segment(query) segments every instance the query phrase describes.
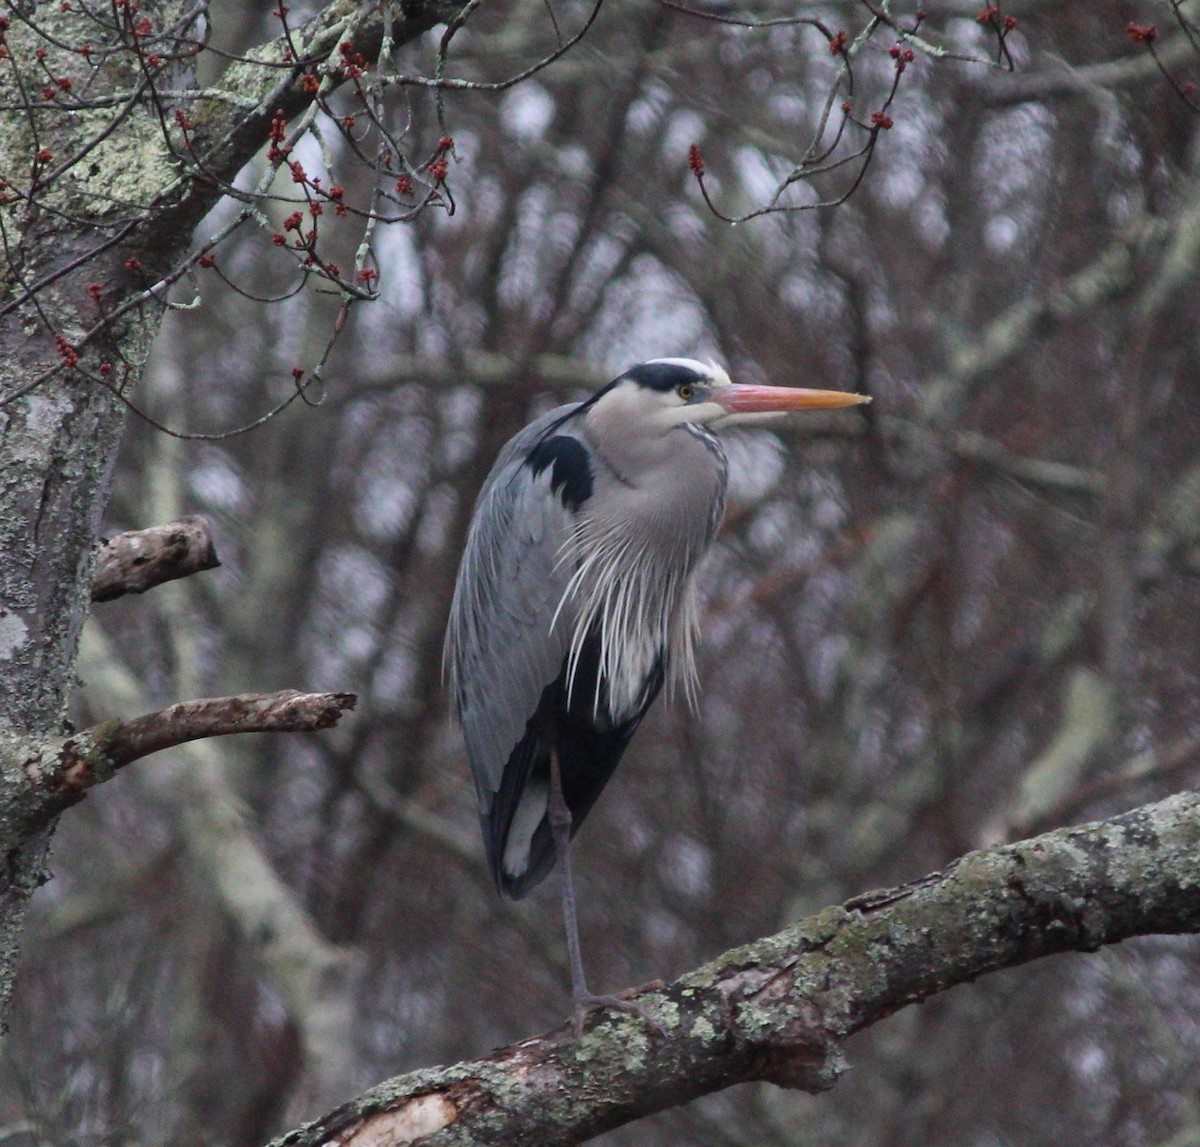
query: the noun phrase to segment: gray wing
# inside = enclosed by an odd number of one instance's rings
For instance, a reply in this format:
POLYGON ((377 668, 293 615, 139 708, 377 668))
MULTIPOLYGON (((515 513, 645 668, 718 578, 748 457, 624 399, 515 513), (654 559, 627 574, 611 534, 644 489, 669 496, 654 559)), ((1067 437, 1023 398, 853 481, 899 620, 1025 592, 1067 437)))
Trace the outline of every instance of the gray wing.
POLYGON ((524 459, 546 432, 578 406, 563 406, 546 414, 522 430, 502 450, 477 499, 452 602, 445 654, 482 812, 487 815, 514 747, 523 737, 545 689, 559 675, 567 649, 572 618, 565 613, 552 625, 571 573, 557 560, 573 532, 576 517, 552 490, 550 470, 536 474, 524 459))

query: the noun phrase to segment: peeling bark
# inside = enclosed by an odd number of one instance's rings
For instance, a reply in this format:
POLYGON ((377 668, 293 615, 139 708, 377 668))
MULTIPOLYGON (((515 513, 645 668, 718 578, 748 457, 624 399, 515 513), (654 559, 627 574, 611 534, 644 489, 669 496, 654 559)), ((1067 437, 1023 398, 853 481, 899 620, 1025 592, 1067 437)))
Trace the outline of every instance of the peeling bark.
POLYGON ((158 585, 220 566, 208 521, 198 516, 190 516, 168 524, 120 534, 106 542, 99 553, 91 591, 91 601, 96 602, 114 600, 127 594, 140 594, 158 585))

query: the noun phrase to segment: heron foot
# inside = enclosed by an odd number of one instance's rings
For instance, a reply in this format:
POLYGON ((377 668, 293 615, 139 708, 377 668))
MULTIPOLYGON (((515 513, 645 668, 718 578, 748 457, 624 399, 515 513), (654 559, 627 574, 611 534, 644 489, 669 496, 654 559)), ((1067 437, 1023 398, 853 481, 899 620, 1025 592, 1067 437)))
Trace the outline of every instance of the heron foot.
POLYGON ((574 997, 573 1006, 573 1026, 577 1040, 581 1039, 584 1033, 585 1016, 590 1012, 611 1008, 640 1018, 654 1035, 664 1036, 665 1032, 660 1024, 649 1012, 636 1002, 611 994, 593 994, 589 992, 574 997))

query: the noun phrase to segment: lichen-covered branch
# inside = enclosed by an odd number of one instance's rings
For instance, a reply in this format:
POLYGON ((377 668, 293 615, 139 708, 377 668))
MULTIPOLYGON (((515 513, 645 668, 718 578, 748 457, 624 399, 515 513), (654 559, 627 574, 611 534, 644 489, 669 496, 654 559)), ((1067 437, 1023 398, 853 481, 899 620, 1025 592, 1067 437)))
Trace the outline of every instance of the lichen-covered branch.
POLYGON ((241 733, 314 731, 331 727, 357 700, 349 693, 309 693, 287 690, 268 694, 253 694, 189 701, 127 721, 110 720, 65 738, 8 737, 0 740, 0 851, 17 846, 50 824, 62 811, 81 800, 88 789, 112 776, 121 767, 156 752, 194 740, 241 733))
POLYGON ((425 1147, 474 1144, 569 1145, 663 1109, 743 1081, 760 1080, 814 1092, 830 1088, 842 1072, 844 1040, 900 1009, 987 973, 1067 950, 1085 952, 1141 934, 1200 931, 1200 794, 1184 793, 1113 819, 1054 832, 1012 845, 969 854, 946 869, 895 889, 867 894, 817 914, 779 933, 728 953, 672 983, 628 994, 662 1027, 657 1035, 638 1017, 612 1011, 601 1013, 581 1040, 574 1040, 569 1025, 504 1048, 481 1060, 416 1072, 387 1082, 277 1141, 274 1147, 421 1143, 425 1147))
POLYGON ((204 517, 188 516, 177 521, 141 530, 123 532, 106 542, 98 555, 91 593, 92 602, 110 601, 130 593, 139 594, 158 585, 220 566, 210 528, 204 517))

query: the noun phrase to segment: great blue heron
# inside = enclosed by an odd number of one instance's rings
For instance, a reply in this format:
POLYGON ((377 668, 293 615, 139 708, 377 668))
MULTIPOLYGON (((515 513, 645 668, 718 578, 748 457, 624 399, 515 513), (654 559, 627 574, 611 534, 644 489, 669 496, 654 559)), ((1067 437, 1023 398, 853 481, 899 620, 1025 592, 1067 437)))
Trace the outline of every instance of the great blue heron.
POLYGON ((561 862, 564 910, 577 1030, 587 1009, 617 1000, 588 994, 580 960, 568 844, 588 814, 664 681, 694 696, 697 614, 692 577, 724 515, 727 459, 711 429, 771 418, 793 410, 846 407, 869 399, 846 392, 735 385, 719 366, 669 357, 633 367, 583 403, 562 406, 538 418, 505 445, 479 494, 454 592, 446 646, 452 686, 476 786, 488 862, 500 892, 520 899, 561 862))

